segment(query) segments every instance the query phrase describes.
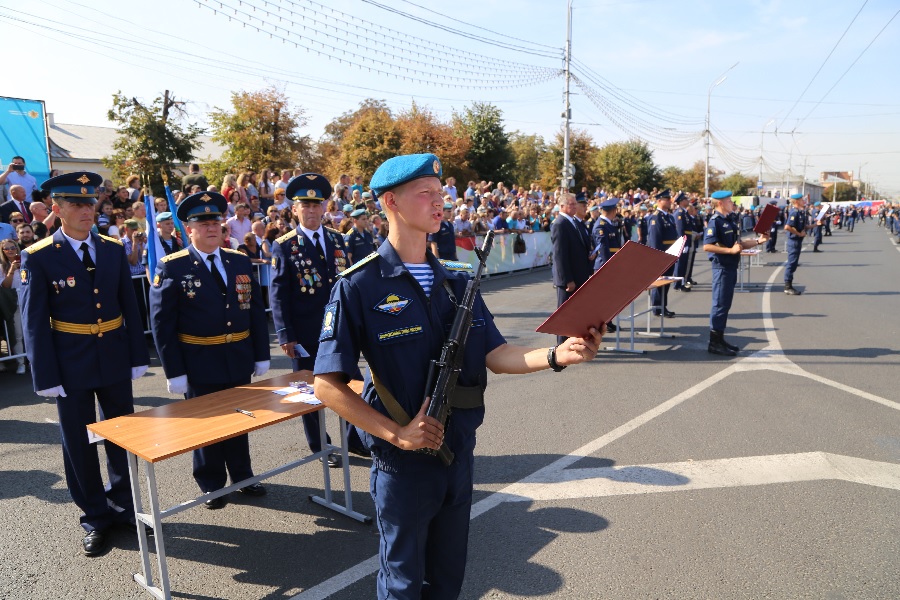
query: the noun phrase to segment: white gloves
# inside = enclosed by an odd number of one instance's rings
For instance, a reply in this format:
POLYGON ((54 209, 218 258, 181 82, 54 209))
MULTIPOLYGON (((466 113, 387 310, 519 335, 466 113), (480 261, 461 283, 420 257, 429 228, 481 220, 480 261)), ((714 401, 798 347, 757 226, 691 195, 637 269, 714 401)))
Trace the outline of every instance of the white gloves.
POLYGON ((61 385, 49 389, 36 391, 36 394, 40 396, 50 398, 63 397, 67 396, 62 386, 61 385))
POLYGON ((167 379, 167 389, 169 393, 181 395, 185 394, 187 391, 187 385, 188 381, 186 375, 182 375, 171 379, 167 379))
POLYGON ((270 360, 255 362, 253 375, 256 377, 260 377, 266 374, 270 367, 270 360))
POLYGON ((149 367, 149 365, 145 365, 137 367, 131 367, 131 377, 133 381, 141 377, 145 374, 149 367))

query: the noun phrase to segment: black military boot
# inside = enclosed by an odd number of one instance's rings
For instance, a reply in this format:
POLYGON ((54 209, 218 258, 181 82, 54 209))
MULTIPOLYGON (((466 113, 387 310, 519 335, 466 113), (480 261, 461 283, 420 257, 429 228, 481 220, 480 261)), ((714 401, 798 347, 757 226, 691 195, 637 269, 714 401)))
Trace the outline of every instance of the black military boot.
POLYGON ((723 332, 720 336, 722 344, 730 350, 734 351, 735 353, 739 352, 741 348, 728 342, 724 337, 724 333, 723 332))
POLYGON ((736 350, 731 349, 725 345, 722 332, 711 330, 710 332, 708 348, 708 353, 724 356, 736 356, 737 354, 736 350))
POLYGON ((801 295, 801 292, 792 287, 792 282, 791 284, 790 282, 785 284, 784 289, 784 293, 787 295, 791 295, 796 296, 801 295))

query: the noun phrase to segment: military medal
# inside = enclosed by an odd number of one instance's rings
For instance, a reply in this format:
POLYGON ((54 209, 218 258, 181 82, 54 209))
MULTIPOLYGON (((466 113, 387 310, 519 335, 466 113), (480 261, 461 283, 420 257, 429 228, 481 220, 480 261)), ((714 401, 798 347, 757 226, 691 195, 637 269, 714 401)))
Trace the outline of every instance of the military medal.
POLYGON ((70 287, 74 287, 76 282, 75 283, 75 279, 72 275, 66 279, 66 284, 70 287))

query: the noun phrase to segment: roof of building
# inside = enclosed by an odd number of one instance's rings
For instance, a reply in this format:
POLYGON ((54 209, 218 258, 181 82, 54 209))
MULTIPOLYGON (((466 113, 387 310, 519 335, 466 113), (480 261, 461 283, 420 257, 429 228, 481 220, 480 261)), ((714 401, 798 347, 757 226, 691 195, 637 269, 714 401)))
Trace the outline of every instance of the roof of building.
MULTIPOLYGON (((116 128, 94 126, 53 123, 49 125, 50 153, 52 159, 63 160, 98 160, 113 153, 117 132, 116 128)), ((198 136, 201 146, 194 158, 199 162, 209 159, 220 159, 226 148, 215 142, 208 136, 198 136)))

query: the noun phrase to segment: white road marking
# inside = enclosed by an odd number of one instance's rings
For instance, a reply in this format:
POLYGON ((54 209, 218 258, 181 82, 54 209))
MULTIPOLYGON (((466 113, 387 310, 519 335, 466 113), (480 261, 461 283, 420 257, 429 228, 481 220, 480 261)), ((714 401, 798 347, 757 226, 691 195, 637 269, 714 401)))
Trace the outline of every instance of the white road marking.
MULTIPOLYGON (((736 372, 765 369, 804 377, 899 411, 900 404, 805 371, 789 360, 782 350, 771 315, 771 292, 774 281, 782 269, 783 265, 773 271, 766 285, 762 298, 763 322, 767 338, 766 347, 733 363, 728 367, 604 435, 588 443, 524 478, 488 496, 472 506, 470 519, 475 518, 503 503, 527 500, 528 496, 520 494, 522 490, 536 492, 543 485, 562 477, 576 477, 580 469, 565 470, 570 466, 672 409, 736 372)), ((824 479, 840 479, 900 490, 900 466, 857 458, 821 453, 799 454, 804 459, 787 459, 787 455, 780 455, 782 477, 786 476, 785 470, 795 477, 784 481, 800 481, 824 479), (804 468, 809 469, 809 475, 804 475, 804 468), (844 474, 838 478, 835 473, 844 474)), ((379 570, 379 559, 376 555, 295 596, 289 600, 323 600, 379 570)), ((759 485, 781 481, 761 481, 764 476, 778 478, 778 468, 772 473, 759 472, 757 478, 758 483, 734 483, 731 485, 759 485)), ((706 473, 694 473, 699 480, 714 481, 713 468, 706 473)), ((755 457, 758 469, 764 469, 767 457, 755 457)), ((653 465, 631 468, 637 474, 640 467, 646 475, 653 465)), ((740 473, 732 473, 728 470, 734 482, 740 480, 740 473)), ((697 485, 693 489, 730 486, 697 485)), ((645 484, 640 493, 654 492, 645 484)), ((728 464, 721 461, 703 461, 709 464, 728 464)), ((674 463, 662 466, 667 468, 688 463, 674 463)), ((623 491, 628 482, 616 482, 623 491)), ((755 459, 723 459, 727 461, 747 461, 755 459)), ((610 468, 606 474, 611 476, 617 469, 610 468)), ((686 484, 676 489, 692 489, 686 484)), ((666 491, 672 491, 673 485, 668 485, 666 491)), ((585 469, 592 472, 606 469, 585 469)), ((590 481, 597 486, 596 478, 590 481)), ((617 493, 639 493, 621 491, 617 493)))

